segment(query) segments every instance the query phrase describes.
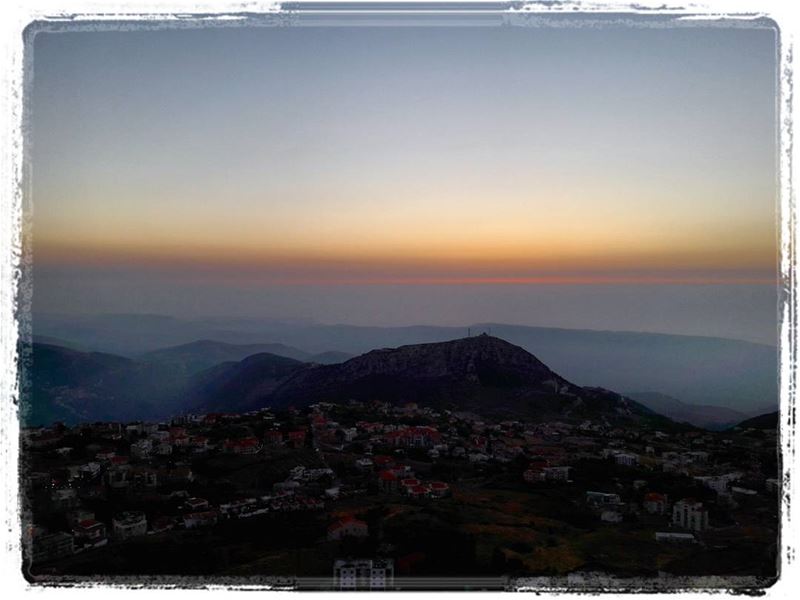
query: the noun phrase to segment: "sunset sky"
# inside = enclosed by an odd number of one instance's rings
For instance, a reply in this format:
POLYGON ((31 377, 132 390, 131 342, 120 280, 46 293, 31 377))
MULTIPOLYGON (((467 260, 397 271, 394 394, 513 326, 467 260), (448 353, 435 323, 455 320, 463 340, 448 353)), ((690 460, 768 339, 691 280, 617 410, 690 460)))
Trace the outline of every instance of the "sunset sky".
POLYGON ((706 319, 698 312, 674 317, 674 327, 647 316, 626 324, 606 318, 598 301, 562 314, 541 298, 636 289, 669 296, 686 289, 684 306, 707 303, 703 315, 736 304, 719 330, 697 332, 768 341, 775 320, 776 230, 775 31, 764 28, 476 28, 430 27, 382 28, 296 27, 39 34, 35 39, 31 114, 33 193, 34 309, 56 312, 273 313, 324 320, 394 324, 478 319, 521 322, 526 304, 539 309, 525 323, 689 331, 706 319), (573 318, 595 306, 597 320, 573 318), (443 286, 462 299, 445 302, 443 286), (358 298, 380 298, 359 310, 358 298), (397 307, 413 296, 413 312, 397 307))

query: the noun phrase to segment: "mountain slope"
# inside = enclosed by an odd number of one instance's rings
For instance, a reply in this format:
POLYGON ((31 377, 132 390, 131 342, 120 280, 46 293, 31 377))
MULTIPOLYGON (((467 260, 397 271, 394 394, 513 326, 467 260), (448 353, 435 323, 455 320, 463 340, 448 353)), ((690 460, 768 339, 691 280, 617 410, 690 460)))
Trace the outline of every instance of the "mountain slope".
POLYGON ((260 353, 248 357, 241 361, 222 363, 195 376, 190 383, 186 395, 185 403, 192 411, 207 412, 242 412, 255 408, 260 400, 268 396, 289 377, 299 371, 311 368, 308 364, 289 358, 267 353, 260 353))
POLYGON ((47 424, 59 420, 69 423, 98 420, 130 420, 140 418, 156 418, 169 415, 177 409, 183 394, 184 378, 168 366, 143 363, 111 354, 78 351, 54 345, 34 343, 20 346, 21 372, 21 410, 23 422, 27 424, 47 424))
POLYGON ((752 428, 755 429, 777 429, 779 426, 779 411, 777 411, 750 418, 739 423, 736 427, 744 429, 752 428))
POLYGON ((307 362, 322 364, 335 364, 343 362, 354 357, 352 354, 338 351, 329 351, 312 355, 307 358, 307 362))

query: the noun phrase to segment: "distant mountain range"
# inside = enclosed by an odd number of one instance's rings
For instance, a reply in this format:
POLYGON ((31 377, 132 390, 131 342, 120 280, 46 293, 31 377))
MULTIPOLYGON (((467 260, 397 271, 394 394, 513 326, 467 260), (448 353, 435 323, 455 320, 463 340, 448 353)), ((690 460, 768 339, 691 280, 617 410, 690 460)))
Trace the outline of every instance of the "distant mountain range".
POLYGON ((316 354, 311 354, 298 349, 280 343, 254 344, 232 344, 208 340, 200 340, 194 342, 157 350, 142 354, 137 358, 149 362, 171 364, 191 375, 199 372, 224 362, 233 361, 239 361, 249 356, 262 353, 268 353, 310 363, 330 364, 346 360, 353 355, 333 351, 316 354))
POLYGON ((139 361, 106 354, 81 352, 45 344, 34 344, 29 349, 32 360, 26 372, 33 376, 26 394, 33 404, 25 422, 35 424, 62 421, 160 419, 179 412, 196 411, 240 412, 267 406, 302 406, 321 401, 381 400, 396 404, 412 402, 422 405, 516 418, 541 419, 599 419, 607 422, 644 421, 670 428, 674 423, 640 404, 607 389, 579 387, 560 376, 524 349, 492 336, 482 335, 447 342, 404 346, 399 348, 375 350, 341 363, 329 365, 307 363, 268 353, 257 353, 239 361, 228 361, 191 375, 174 367, 172 353, 164 363, 155 363, 152 355, 139 361))
MULTIPOLYGON (((750 416, 746 413, 723 407, 706 405, 691 405, 666 395, 653 392, 624 392, 626 396, 646 406, 652 410, 679 422, 685 422, 705 429, 716 430, 724 430, 737 424, 750 416)), ((764 411, 758 410, 754 414, 759 414, 764 411)))
MULTIPOLYGON (((566 378, 578 385, 595 385, 610 389, 653 392, 674 398, 688 405, 723 407, 748 415, 757 410, 768 411, 778 404, 778 356, 776 347, 729 339, 663 334, 562 329, 486 323, 469 325, 473 333, 488 332, 532 353, 566 378)), ((112 353, 137 359, 169 346, 191 345, 198 339, 239 346, 255 345, 269 352, 304 361, 327 362, 339 361, 378 348, 447 341, 463 337, 469 328, 423 326, 403 327, 365 327, 240 318, 180 319, 155 315, 103 315, 90 317, 38 314, 33 317, 36 334, 69 341, 68 346, 112 353)), ((200 352, 200 357, 193 357, 193 349, 177 361, 183 361, 190 372, 222 357, 226 360, 242 360, 248 351, 233 349, 229 355, 200 352)))

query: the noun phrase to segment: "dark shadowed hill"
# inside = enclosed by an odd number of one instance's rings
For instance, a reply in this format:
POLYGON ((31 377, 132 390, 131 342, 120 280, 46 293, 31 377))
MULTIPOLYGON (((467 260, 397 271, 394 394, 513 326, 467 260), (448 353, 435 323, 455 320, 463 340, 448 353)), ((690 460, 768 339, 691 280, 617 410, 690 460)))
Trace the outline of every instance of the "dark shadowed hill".
POLYGON ((371 394, 377 399, 393 402, 430 402, 436 396, 446 397, 451 389, 454 394, 464 393, 460 388, 487 388, 508 389, 523 388, 547 394, 576 392, 578 388, 559 376, 528 352, 503 340, 486 335, 438 343, 411 345, 394 348, 374 350, 340 364, 308 369, 296 375, 275 391, 271 398, 273 404, 294 404, 307 397, 328 401, 344 401, 351 397, 362 399, 371 394))
POLYGON ((180 407, 185 381, 181 375, 165 365, 142 363, 122 357, 98 352, 84 352, 53 345, 34 343, 20 347, 21 371, 21 409, 23 422, 31 425, 51 423, 58 420, 68 423, 97 420, 127 420, 165 416, 173 413, 180 407))
POLYGON ((258 353, 239 362, 222 363, 195 376, 190 383, 187 391, 185 404, 194 411, 209 412, 243 412, 258 406, 263 399, 269 397, 279 385, 296 372, 310 368, 310 365, 293 359, 266 353, 258 353))
POLYGON ((744 429, 750 428, 757 429, 777 429, 779 426, 779 411, 776 411, 751 418, 741 422, 736 427, 744 429))

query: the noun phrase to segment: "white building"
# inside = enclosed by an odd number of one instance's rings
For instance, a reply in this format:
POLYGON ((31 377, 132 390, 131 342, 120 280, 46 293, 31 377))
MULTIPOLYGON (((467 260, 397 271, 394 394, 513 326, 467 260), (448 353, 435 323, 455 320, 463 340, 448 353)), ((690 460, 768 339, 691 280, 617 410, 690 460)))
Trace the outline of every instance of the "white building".
POLYGON ((556 466, 554 467, 545 467, 543 470, 544 478, 548 480, 561 481, 565 482, 569 481, 569 474, 572 467, 568 466, 556 466))
POLYGON ((704 451, 692 451, 686 453, 686 457, 691 463, 698 464, 707 463, 709 459, 709 453, 704 451))
POLYGON ((719 495, 723 495, 728 494, 729 488, 731 483, 741 478, 741 473, 735 472, 721 475, 707 476, 697 476, 693 478, 715 492, 719 495))
POLYGON ((618 453, 614 455, 615 463, 619 465, 628 466, 636 466, 638 463, 638 455, 631 453, 618 453))
POLYGON ((708 528, 709 524, 708 517, 708 511, 703 507, 702 503, 692 499, 682 499, 673 506, 673 516, 672 521, 673 525, 686 529, 697 531, 702 531, 708 528))
POLYGON ((131 456, 138 459, 145 459, 149 457, 152 451, 153 445, 152 440, 148 439, 143 439, 131 444, 130 448, 131 456))
POLYGON ((334 588, 338 590, 384 590, 392 587, 394 579, 394 565, 392 559, 366 559, 344 560, 339 559, 334 562, 333 574, 334 580, 334 588))

